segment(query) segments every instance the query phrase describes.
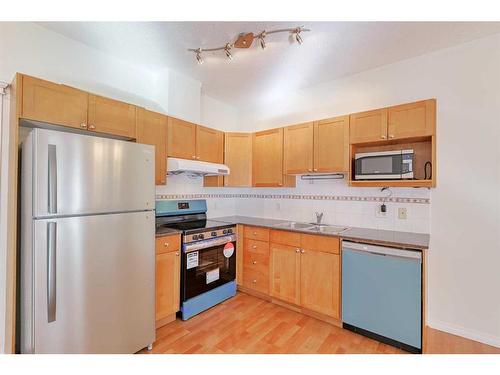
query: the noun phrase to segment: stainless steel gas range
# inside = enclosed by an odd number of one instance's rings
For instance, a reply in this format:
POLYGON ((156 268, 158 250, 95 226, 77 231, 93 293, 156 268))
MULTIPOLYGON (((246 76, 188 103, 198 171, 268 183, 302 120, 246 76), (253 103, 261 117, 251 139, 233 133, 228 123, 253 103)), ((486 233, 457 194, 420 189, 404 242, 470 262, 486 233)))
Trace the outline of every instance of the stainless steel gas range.
POLYGON ((180 310, 182 319, 186 320, 199 313, 235 295, 236 291, 236 229, 235 225, 214 221, 206 219, 207 206, 205 200, 180 201, 176 200, 156 201, 156 230, 157 234, 169 229, 177 229, 182 231, 182 247, 180 291, 181 302, 180 310))

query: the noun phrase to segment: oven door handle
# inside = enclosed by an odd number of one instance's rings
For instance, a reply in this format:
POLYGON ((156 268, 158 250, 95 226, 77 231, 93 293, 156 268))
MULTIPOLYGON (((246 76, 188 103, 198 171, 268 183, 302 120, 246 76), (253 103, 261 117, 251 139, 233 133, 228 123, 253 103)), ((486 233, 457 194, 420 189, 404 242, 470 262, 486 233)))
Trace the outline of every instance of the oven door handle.
POLYGON ((185 253, 202 249, 218 246, 225 244, 229 242, 236 242, 236 234, 231 235, 217 238, 198 241, 193 243, 185 244, 183 249, 185 253))

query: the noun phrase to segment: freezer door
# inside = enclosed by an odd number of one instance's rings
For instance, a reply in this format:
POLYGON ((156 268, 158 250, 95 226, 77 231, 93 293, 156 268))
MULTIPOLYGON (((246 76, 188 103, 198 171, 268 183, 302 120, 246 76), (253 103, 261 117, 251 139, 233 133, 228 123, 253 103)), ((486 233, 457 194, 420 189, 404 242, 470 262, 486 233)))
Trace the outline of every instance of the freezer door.
POLYGON ((26 147, 33 147, 31 167, 33 171, 33 217, 41 217, 146 210, 154 209, 155 197, 154 172, 154 147, 130 142, 43 129, 34 129, 27 140, 26 147))
POLYGON ((155 338, 155 271, 154 212, 135 212, 118 214, 36 220, 34 224, 34 255, 33 304, 34 320, 32 347, 25 343, 24 350, 36 353, 133 353, 151 344, 155 338))

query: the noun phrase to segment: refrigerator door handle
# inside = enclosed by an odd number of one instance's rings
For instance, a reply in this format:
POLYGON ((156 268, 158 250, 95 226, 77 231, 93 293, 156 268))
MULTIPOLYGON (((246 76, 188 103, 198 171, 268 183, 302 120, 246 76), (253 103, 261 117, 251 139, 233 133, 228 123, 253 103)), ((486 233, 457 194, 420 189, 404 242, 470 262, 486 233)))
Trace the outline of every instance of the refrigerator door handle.
POLYGON ((56 321, 56 253, 57 231, 57 222, 48 222, 47 225, 47 307, 48 323, 56 321))
POLYGON ((48 146, 48 214, 57 214, 57 154, 56 145, 50 144, 48 146))

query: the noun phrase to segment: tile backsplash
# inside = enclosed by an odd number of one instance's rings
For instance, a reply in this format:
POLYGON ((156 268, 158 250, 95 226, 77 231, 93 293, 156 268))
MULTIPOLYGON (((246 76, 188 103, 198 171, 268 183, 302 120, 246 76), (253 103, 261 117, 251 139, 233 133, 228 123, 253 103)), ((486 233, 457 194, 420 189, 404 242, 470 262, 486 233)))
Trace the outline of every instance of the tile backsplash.
POLYGON ((348 187, 346 180, 327 180, 305 181, 298 176, 296 188, 203 188, 201 178, 190 178, 185 175, 169 176, 167 186, 156 186, 157 199, 206 199, 208 206, 208 216, 212 218, 229 215, 240 215, 309 222, 315 221, 315 212, 323 212, 323 222, 331 224, 424 233, 429 233, 430 223, 430 191, 425 188, 392 188, 388 191, 381 192, 380 188, 370 188, 348 187), (398 208, 406 208, 407 219, 398 219, 398 208), (377 212, 383 201, 386 201, 387 211, 383 216, 377 212))

